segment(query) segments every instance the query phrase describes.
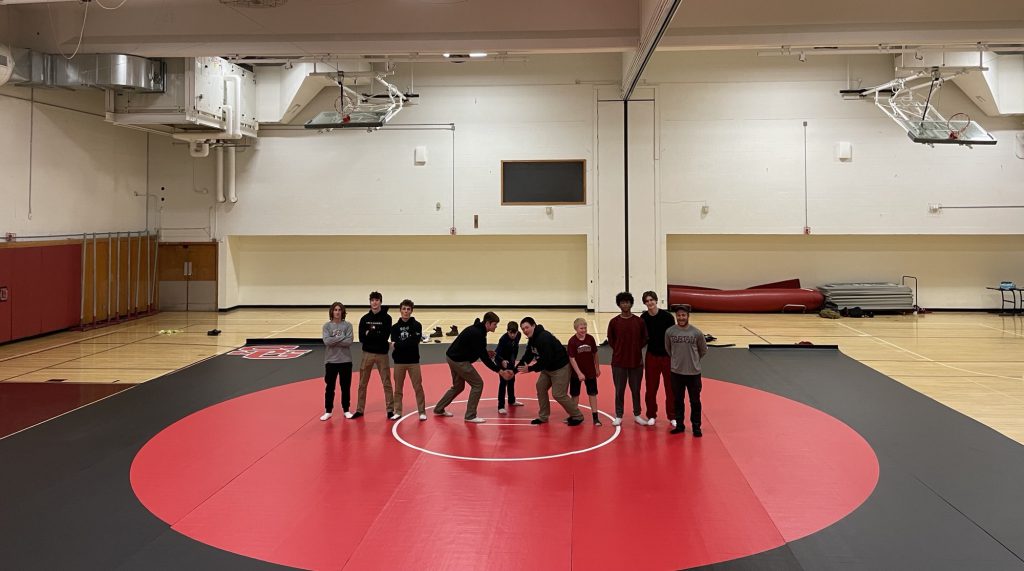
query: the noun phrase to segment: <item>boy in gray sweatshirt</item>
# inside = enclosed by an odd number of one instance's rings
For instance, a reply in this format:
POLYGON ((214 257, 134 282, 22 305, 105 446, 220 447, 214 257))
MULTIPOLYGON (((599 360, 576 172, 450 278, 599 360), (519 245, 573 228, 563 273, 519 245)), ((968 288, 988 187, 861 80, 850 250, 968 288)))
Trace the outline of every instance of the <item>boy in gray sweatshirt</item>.
POLYGON ((701 437, 701 406, 700 395, 702 384, 700 361, 708 352, 705 336, 700 330, 689 323, 691 306, 683 304, 672 307, 676 323, 665 332, 665 347, 671 362, 671 381, 673 390, 676 427, 671 430, 671 434, 679 434, 685 432, 685 416, 684 393, 688 392, 691 411, 690 417, 694 437, 701 437))
POLYGON ((350 404, 352 369, 352 360, 350 348, 353 341, 353 329, 351 324, 345 320, 346 312, 345 306, 339 302, 334 302, 329 309, 330 320, 322 326, 322 338, 325 345, 325 412, 320 418, 321 422, 330 419, 332 415, 336 380, 341 388, 341 404, 346 417, 351 417, 349 410, 350 404))

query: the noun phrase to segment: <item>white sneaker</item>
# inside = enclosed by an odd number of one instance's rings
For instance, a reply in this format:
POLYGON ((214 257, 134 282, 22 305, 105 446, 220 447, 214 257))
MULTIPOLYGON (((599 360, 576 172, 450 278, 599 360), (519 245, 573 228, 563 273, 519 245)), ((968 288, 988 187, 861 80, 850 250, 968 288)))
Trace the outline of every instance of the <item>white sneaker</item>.
POLYGON ((447 411, 441 412, 436 412, 435 410, 434 414, 438 416, 451 417, 453 416, 453 413, 447 411))
POLYGON ((320 417, 320 421, 325 421, 331 418, 332 417, 332 413, 328 412, 326 412, 320 417))
POLYGON ((507 414, 507 410, 505 408, 501 408, 497 410, 499 414, 503 415, 507 414))
POLYGON ((653 426, 657 423, 656 422, 655 418, 649 418, 647 424, 649 426, 653 426))
POLYGON ((465 422, 472 423, 482 423, 486 422, 486 420, 482 418, 476 417, 477 418, 470 419, 466 419, 465 422))
POLYGON ((399 420, 401 417, 401 415, 397 413, 395 413, 390 417, 392 421, 393 420, 399 420))
POLYGON ((425 414, 420 414, 419 416, 419 420, 422 421, 428 420, 427 419, 427 415, 425 414))
POLYGON ((671 420, 670 422, 672 427, 674 428, 677 427, 677 421, 675 420, 671 420))
POLYGON ((525 406, 525 403, 517 401, 512 403, 511 402, 511 406, 516 406, 518 407, 525 406))
POLYGON ((637 424, 646 426, 647 424, 648 426, 648 421, 640 416, 637 416, 633 418, 637 424))
POLYGON ((351 412, 345 412, 344 414, 345 418, 350 419, 353 417, 353 413, 351 412))
POLYGON ((622 421, 622 419, 618 417, 615 417, 612 422, 613 426, 620 426, 622 421))

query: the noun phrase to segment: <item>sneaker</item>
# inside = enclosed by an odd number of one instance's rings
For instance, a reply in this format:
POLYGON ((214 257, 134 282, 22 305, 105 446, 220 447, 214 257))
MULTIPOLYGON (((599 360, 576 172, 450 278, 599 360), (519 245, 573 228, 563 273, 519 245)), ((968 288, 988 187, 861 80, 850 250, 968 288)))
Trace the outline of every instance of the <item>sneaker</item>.
POLYGON ((454 414, 447 411, 441 411, 439 412, 435 410, 434 413, 437 416, 452 417, 454 414))
POLYGON ((470 423, 482 423, 486 422, 486 420, 482 418, 476 417, 475 418, 469 419, 465 419, 465 422, 470 423))
POLYGON ((350 419, 352 419, 354 415, 353 413, 346 411, 344 414, 345 418, 350 419))
POLYGON ((350 419, 357 419, 363 416, 363 413, 359 411, 355 411, 357 412, 351 414, 351 416, 346 416, 350 419))
POLYGON ((498 408, 498 413, 502 415, 506 415, 507 414, 507 410, 504 408, 500 408, 499 410, 498 408))
POLYGON ((429 336, 429 338, 438 338, 443 336, 443 332, 441 327, 437 326, 429 336))
POLYGON ((637 424, 645 426, 648 425, 648 420, 645 419, 640 416, 636 416, 634 419, 637 424))
POLYGON ((452 325, 450 330, 444 335, 448 336, 453 337, 458 335, 459 333, 457 326, 453 325, 452 325))
POLYGON ((656 419, 654 418, 649 418, 647 424, 649 426, 654 426, 656 423, 656 419))
POLYGON ((618 417, 615 417, 612 422, 613 426, 620 426, 622 421, 622 419, 618 417))
POLYGON ((700 428, 694 428, 693 431, 693 436, 696 437, 702 437, 702 432, 700 428))
POLYGON ((525 406, 525 403, 524 403, 518 401, 511 403, 511 405, 512 406, 520 407, 525 406))
POLYGON ((670 432, 670 434, 681 434, 681 433, 685 432, 685 428, 679 427, 675 428, 673 428, 670 432))
POLYGON ((596 426, 603 426, 601 421, 599 419, 596 419, 593 421, 593 425, 596 426))
POLYGON ((386 419, 390 420, 394 420, 393 415, 394 417, 394 415, 393 411, 389 411, 386 411, 386 419))
POLYGON ((534 418, 536 419, 531 420, 530 424, 535 425, 536 425, 544 424, 545 422, 538 418, 534 418))
POLYGON ((677 427, 677 420, 674 420, 674 419, 670 421, 670 423, 673 428, 677 427))
POLYGON ((422 421, 426 421, 427 419, 427 415, 425 414, 420 414, 419 416, 419 420, 422 421))
POLYGON ((398 420, 400 419, 402 415, 398 413, 395 413, 388 418, 391 420, 398 420))
POLYGON ((579 418, 571 418, 566 422, 570 426, 577 426, 583 423, 584 419, 581 417, 579 418))
POLYGON ((321 421, 325 421, 331 418, 333 413, 329 412, 325 412, 320 418, 321 421))

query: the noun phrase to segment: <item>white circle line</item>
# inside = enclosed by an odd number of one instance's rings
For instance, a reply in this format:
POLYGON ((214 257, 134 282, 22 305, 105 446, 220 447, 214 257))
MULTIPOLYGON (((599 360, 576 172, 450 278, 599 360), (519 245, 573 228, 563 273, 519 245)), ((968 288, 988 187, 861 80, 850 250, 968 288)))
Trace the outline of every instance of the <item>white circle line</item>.
MULTIPOLYGON (((588 448, 551 455, 543 456, 515 458, 487 458, 452 455, 434 451, 412 444, 401 437, 398 433, 398 426, 406 419, 413 416, 418 416, 418 412, 408 413, 395 422, 392 428, 393 437, 404 445, 408 447, 430 455, 457 460, 495 462, 505 462, 532 461, 552 459, 590 452, 596 450, 609 444, 621 434, 621 426, 616 426, 611 437, 602 442, 588 448)), ((596 412, 610 419, 615 418, 602 411, 596 412)), ((523 397, 519 400, 536 400, 538 399, 523 397)), ((481 401, 488 400, 498 400, 495 398, 482 398, 481 401)), ((577 406, 592 410, 589 406, 583 405, 577 406)), ((464 403, 469 401, 461 400, 452 403, 464 403)))

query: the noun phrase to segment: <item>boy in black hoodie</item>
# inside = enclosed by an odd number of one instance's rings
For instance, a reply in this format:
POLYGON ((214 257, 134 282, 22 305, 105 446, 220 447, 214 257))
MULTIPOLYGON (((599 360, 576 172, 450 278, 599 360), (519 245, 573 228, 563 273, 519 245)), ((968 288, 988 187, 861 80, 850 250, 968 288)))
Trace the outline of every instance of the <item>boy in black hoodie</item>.
POLYGON ((352 416, 353 420, 363 416, 367 386, 372 371, 375 366, 383 384, 388 420, 393 416, 393 396, 390 375, 390 364, 388 355, 390 334, 392 327, 392 318, 387 312, 387 307, 382 307, 382 295, 375 291, 369 294, 370 311, 361 318, 358 325, 359 339, 362 344, 362 358, 356 411, 352 416))
POLYGON ((505 407, 507 393, 509 406, 523 406, 523 403, 517 401, 515 395, 515 363, 518 356, 520 337, 518 325, 515 321, 510 321, 507 325, 507 332, 499 340, 495 353, 495 363, 503 370, 509 370, 513 372, 512 378, 506 379, 499 375, 498 403, 498 413, 503 415, 508 413, 505 407))
POLYGON ((467 382, 471 388, 465 415, 465 422, 482 423, 486 420, 477 417, 477 407, 483 391, 483 380, 472 364, 478 359, 487 367, 507 380, 513 376, 512 371, 503 371, 493 362, 488 353, 486 337, 489 332, 495 331, 500 320, 494 312, 486 312, 482 321, 478 319, 459 334, 446 352, 446 358, 452 377, 452 386, 434 407, 434 415, 450 417, 454 415, 444 409, 463 391, 467 382))
POLYGON ((531 421, 531 424, 542 424, 548 422, 550 412, 549 389, 555 399, 569 416, 567 423, 571 426, 577 426, 583 422, 583 416, 578 407, 568 395, 570 376, 570 369, 568 353, 562 343, 540 325, 531 317, 524 317, 520 323, 520 327, 529 340, 523 359, 519 363, 518 371, 521 373, 541 371, 536 384, 539 407, 538 417, 531 421), (527 364, 526 359, 536 356, 532 363, 527 364))
POLYGON ((403 400, 404 382, 407 372, 415 393, 418 413, 421 421, 426 420, 425 398, 422 386, 422 378, 420 365, 419 344, 422 340, 422 326, 412 315, 414 304, 410 299, 404 299, 400 305, 400 318, 393 326, 391 332, 391 340, 393 349, 392 356, 394 363, 394 379, 395 383, 394 398, 394 406, 392 420, 397 420, 401 418, 403 409, 403 400))

